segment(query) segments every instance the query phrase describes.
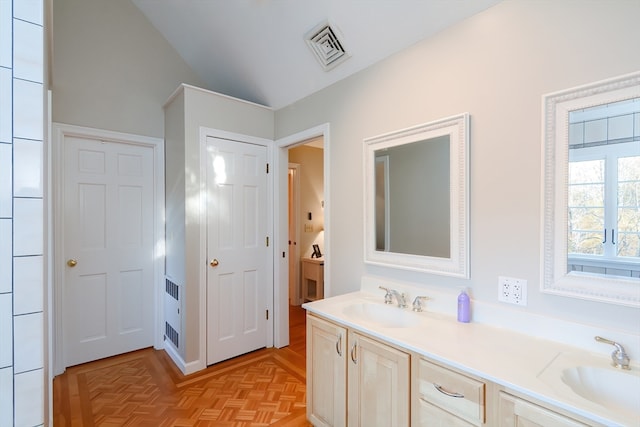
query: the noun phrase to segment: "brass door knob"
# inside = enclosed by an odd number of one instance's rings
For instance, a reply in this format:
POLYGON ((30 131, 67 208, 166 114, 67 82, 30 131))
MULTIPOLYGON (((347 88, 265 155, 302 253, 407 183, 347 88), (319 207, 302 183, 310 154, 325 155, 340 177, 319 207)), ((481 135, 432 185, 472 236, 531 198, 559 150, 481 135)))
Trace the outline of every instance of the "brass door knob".
POLYGON ((210 261, 210 265, 211 267, 215 267, 218 266, 219 262, 217 259, 214 259, 210 261))
POLYGON ((77 264, 77 260, 75 259, 70 259, 67 261, 67 265, 70 267, 75 267, 77 264))

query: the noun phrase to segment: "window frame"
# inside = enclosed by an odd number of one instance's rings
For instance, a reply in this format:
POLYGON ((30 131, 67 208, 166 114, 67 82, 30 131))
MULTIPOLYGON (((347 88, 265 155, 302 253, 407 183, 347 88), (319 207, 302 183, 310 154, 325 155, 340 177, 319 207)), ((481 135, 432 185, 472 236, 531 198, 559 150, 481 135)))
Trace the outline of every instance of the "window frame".
MULTIPOLYGON (((618 198, 619 188, 618 169, 619 159, 629 157, 640 157, 640 142, 635 141, 616 144, 600 145, 589 147, 581 147, 577 149, 570 148, 569 163, 596 160, 604 160, 604 227, 606 231, 603 241, 603 255, 598 255, 579 253, 568 253, 569 261, 596 261, 602 263, 611 264, 612 269, 622 264, 640 264, 640 258, 617 255, 617 247, 612 241, 618 241, 619 202, 618 198), (614 230, 615 240, 612 239, 611 230, 614 230)), ((569 188, 576 184, 568 183, 569 188)), ((580 206, 568 206, 570 208, 580 206)))

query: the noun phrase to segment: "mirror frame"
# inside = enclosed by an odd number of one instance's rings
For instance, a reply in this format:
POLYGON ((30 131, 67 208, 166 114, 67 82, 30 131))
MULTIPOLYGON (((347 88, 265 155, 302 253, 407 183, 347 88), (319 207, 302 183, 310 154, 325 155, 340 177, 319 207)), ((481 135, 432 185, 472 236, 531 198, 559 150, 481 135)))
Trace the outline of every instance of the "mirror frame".
POLYGON ((364 139, 364 178, 365 192, 364 209, 365 263, 469 279, 469 228, 468 163, 469 113, 463 113, 457 115, 396 131, 364 139), (450 137, 450 250, 450 258, 444 258, 380 251, 376 251, 375 224, 375 151, 446 135, 450 137))
POLYGON ((542 101, 543 112, 542 189, 542 236, 541 291, 545 293, 628 306, 640 306, 640 279, 600 275, 592 273, 568 272, 568 156, 569 111, 640 97, 640 71, 574 88, 544 95, 542 101))

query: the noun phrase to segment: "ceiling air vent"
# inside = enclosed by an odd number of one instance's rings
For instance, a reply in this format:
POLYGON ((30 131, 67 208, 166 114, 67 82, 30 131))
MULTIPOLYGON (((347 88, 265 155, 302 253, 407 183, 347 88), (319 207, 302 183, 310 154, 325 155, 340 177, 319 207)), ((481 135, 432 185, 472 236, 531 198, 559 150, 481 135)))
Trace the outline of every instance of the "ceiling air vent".
POLYGON ((305 38, 307 43, 318 61, 323 67, 325 71, 330 70, 345 60, 350 58, 345 49, 344 44, 338 37, 338 33, 327 23, 323 23, 306 34, 305 38))

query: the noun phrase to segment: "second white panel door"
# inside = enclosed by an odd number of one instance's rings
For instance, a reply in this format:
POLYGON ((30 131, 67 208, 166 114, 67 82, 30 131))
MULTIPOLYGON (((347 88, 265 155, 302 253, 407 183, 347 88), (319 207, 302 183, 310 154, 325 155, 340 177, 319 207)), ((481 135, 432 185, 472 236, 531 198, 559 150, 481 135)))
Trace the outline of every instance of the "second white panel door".
POLYGON ((213 364, 266 346, 267 338, 266 299, 267 287, 271 282, 267 276, 268 249, 267 244, 267 147, 212 137, 207 137, 206 142, 206 171, 207 253, 208 257, 207 284, 207 364, 213 364))

